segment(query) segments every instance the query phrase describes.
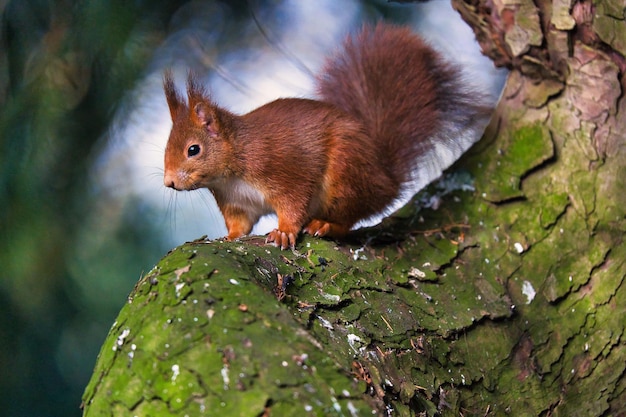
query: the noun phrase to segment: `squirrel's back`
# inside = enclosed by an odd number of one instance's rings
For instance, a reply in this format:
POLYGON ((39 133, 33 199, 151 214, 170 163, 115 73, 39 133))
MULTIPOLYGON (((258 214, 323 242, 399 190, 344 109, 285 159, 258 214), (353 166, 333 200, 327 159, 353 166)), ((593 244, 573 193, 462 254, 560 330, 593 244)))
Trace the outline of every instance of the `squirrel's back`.
POLYGON ((322 100, 333 104, 362 122, 368 135, 375 141, 380 153, 387 162, 397 182, 404 185, 396 205, 390 209, 398 208, 419 189, 437 177, 480 137, 488 120, 489 110, 483 95, 463 82, 460 70, 448 61, 408 28, 379 23, 375 26, 366 26, 358 33, 347 38, 340 50, 329 58, 317 82, 319 94, 322 100))

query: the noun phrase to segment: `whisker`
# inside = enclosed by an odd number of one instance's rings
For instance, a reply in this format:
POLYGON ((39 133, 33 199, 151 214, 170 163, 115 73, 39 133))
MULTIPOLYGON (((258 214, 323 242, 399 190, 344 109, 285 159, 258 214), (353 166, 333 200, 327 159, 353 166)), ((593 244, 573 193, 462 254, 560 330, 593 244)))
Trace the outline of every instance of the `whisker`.
POLYGON ((223 219, 219 211, 219 207, 218 207, 213 195, 208 189, 203 189, 199 194, 201 199, 209 213, 209 217, 211 222, 217 224, 223 223, 223 219))
POLYGON ((168 221, 170 238, 174 241, 174 237, 176 229, 176 217, 175 212, 177 204, 177 194, 171 190, 164 188, 163 199, 168 198, 166 204, 164 200, 164 204, 166 207, 166 217, 168 221))

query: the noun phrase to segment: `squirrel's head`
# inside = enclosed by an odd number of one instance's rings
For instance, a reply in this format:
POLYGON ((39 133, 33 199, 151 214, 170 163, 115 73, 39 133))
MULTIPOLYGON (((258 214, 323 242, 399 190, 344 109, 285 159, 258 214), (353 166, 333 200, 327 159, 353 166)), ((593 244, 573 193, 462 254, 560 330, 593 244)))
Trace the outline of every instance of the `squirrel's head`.
POLYGON ((228 127, 233 121, 233 116, 213 103, 204 88, 198 83, 193 75, 189 74, 187 85, 188 101, 181 96, 176 89, 171 72, 166 72, 164 79, 164 89, 173 125, 165 150, 164 167, 164 185, 179 190, 189 190, 211 186, 211 182, 222 178, 228 175, 228 164, 232 157, 232 137, 227 133, 233 131, 228 127))

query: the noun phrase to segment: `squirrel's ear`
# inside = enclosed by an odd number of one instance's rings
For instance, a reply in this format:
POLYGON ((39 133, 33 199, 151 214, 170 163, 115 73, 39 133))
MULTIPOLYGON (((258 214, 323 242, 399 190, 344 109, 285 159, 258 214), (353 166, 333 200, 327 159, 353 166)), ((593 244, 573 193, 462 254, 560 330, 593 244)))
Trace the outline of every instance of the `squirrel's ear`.
POLYGON ((186 107, 183 97, 177 92, 174 82, 172 72, 169 70, 167 70, 164 75, 163 85, 172 121, 174 121, 176 117, 180 110, 186 107))
POLYGON ((217 136, 219 128, 219 121, 215 109, 211 104, 206 91, 203 86, 199 83, 195 75, 191 71, 188 76, 187 86, 190 114, 190 118, 193 123, 204 128, 208 132, 210 136, 217 136))
POLYGON ((208 132, 210 136, 214 137, 218 135, 219 127, 219 121, 213 107, 209 105, 204 102, 198 102, 193 108, 191 114, 192 121, 199 126, 201 126, 208 132))

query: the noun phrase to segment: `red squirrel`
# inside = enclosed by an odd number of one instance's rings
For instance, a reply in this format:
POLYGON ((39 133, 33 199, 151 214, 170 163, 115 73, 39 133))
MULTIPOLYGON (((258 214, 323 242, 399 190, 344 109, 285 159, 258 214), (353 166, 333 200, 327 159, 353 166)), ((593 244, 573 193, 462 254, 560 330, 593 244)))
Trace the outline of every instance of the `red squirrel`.
POLYGON ((190 73, 187 84, 187 100, 177 91, 170 71, 164 75, 164 89, 173 125, 165 151, 164 185, 180 191, 207 188, 212 192, 225 220, 229 241, 248 234, 261 216, 276 212, 279 226, 268 234, 266 241, 282 248, 293 247, 300 231, 318 236, 342 237, 359 221, 384 212, 412 182, 419 165, 431 163, 426 158, 436 148, 445 152, 458 146, 458 137, 470 134, 475 141, 480 135, 478 120, 486 118, 487 111, 482 95, 462 84, 459 70, 407 28, 380 23, 375 26, 366 26, 358 33, 347 38, 341 50, 329 58, 317 80, 319 99, 283 98, 268 103, 244 115, 236 115, 218 106, 190 73))

